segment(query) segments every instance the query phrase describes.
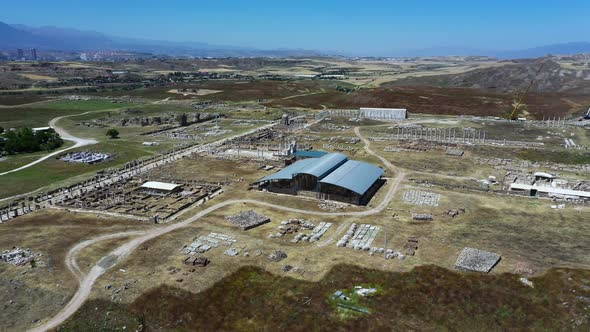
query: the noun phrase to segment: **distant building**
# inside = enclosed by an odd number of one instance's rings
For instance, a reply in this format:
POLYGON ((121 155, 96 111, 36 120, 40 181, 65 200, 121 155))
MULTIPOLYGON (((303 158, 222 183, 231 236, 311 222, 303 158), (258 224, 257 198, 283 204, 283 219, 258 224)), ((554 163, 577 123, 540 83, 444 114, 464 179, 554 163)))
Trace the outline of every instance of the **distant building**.
POLYGON ((31 51, 31 59, 35 61, 37 60, 37 52, 36 48, 31 48, 30 53, 31 51))
POLYGON ((372 108, 364 107, 360 109, 360 116, 364 118, 375 119, 390 119, 401 120, 407 118, 407 109, 385 108, 372 108))
POLYGON ((17 49, 17 58, 20 60, 24 58, 24 53, 23 49, 19 49, 21 48, 17 49))

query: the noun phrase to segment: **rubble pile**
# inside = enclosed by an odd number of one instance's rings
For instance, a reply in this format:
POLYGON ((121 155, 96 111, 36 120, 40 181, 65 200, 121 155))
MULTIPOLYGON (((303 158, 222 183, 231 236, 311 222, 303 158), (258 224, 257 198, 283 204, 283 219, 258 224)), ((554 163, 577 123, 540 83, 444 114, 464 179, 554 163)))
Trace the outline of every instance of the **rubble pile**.
POLYGON ((476 249, 475 248, 465 247, 459 255, 455 264, 456 269, 478 272, 488 273, 500 260, 501 256, 497 254, 476 249))
POLYGON ((533 265, 527 262, 519 261, 514 266, 514 270, 512 271, 516 274, 521 274, 521 275, 525 274, 532 275, 535 273, 535 269, 533 265))
POLYGON ((443 212, 443 216, 449 216, 453 218, 462 214, 466 212, 466 209, 464 208, 459 208, 457 209, 452 209, 446 210, 443 212))
POLYGON ((496 169, 502 169, 508 171, 514 171, 527 172, 531 169, 547 169, 553 171, 563 171, 575 173, 577 172, 590 173, 590 164, 574 165, 570 165, 548 162, 537 162, 524 160, 493 158, 489 158, 473 157, 474 161, 478 164, 489 166, 492 166, 496 169))
POLYGON ((352 144, 356 144, 361 141, 360 140, 358 137, 350 137, 338 136, 334 136, 327 140, 331 143, 339 143, 352 144))
POLYGON ((413 256, 415 255, 415 251, 418 250, 418 245, 419 241, 417 238, 413 237, 409 237, 403 247, 404 250, 405 248, 405 255, 409 256, 413 256))
POLYGON ((263 215, 259 214, 252 210, 242 211, 235 215, 230 216, 226 216, 225 219, 234 225, 239 227, 243 230, 247 230, 269 222, 270 222, 270 218, 263 215))
MULTIPOLYGON (((174 126, 179 125, 179 113, 170 112, 152 116, 108 117, 87 121, 83 121, 78 124, 79 126, 92 127, 103 127, 107 126, 126 127, 133 127, 156 126, 163 125, 174 126)), ((220 115, 217 113, 186 113, 186 123, 191 124, 198 123, 210 120, 220 115)), ((135 115, 143 113, 143 110, 128 109, 123 113, 130 115, 135 115)))
POLYGON ((192 243, 186 246, 181 249, 181 253, 188 255, 193 255, 196 253, 204 253, 212 248, 216 248, 221 245, 230 246, 238 241, 235 238, 227 235, 213 232, 206 236, 200 236, 194 239, 192 243))
POLYGON ((288 220, 281 221, 279 228, 279 232, 275 234, 269 234, 269 238, 282 237, 287 234, 298 233, 301 229, 305 229, 312 230, 315 226, 314 224, 304 219, 290 219, 288 220))
POLYGON ((208 258, 204 257, 196 256, 198 257, 192 257, 188 256, 190 257, 185 258, 183 262, 185 265, 194 266, 204 267, 210 263, 210 261, 208 258))
POLYGON ((448 150, 447 148, 446 154, 448 155, 460 157, 463 156, 464 152, 464 150, 453 148, 449 148, 448 150))
POLYGON ((322 201, 321 201, 318 206, 321 210, 332 211, 338 210, 341 209, 345 209, 347 206, 344 204, 333 201, 329 201, 326 200, 322 201))
POLYGON ((240 251, 239 249, 235 248, 228 248, 224 253, 224 255, 231 256, 235 256, 239 255, 240 251))
POLYGON ((332 123, 325 123, 320 126, 321 129, 331 131, 344 131, 350 129, 350 126, 342 126, 336 125, 332 123))
POLYGON ((404 202, 414 205, 427 206, 432 206, 436 207, 439 205, 440 195, 436 193, 412 190, 404 192, 402 198, 404 202))
POLYGON ((299 233, 297 234, 291 242, 294 243, 299 243, 300 241, 307 242, 315 242, 319 240, 327 230, 331 227, 332 223, 322 222, 320 222, 317 226, 312 229, 311 234, 299 233))
POLYGON ((360 286, 355 286, 355 293, 356 293, 361 296, 365 297, 370 296, 377 292, 377 289, 375 288, 367 288, 360 286))
POLYGON ((17 266, 21 266, 26 264, 32 261, 37 257, 43 256, 41 255, 43 254, 35 253, 28 248, 22 249, 24 248, 15 247, 12 249, 3 251, 0 255, 0 261, 1 261, 17 266))
POLYGON ((267 257, 269 261, 278 262, 286 258, 287 256, 288 255, 284 252, 279 250, 275 250, 267 257))
POLYGON ((75 152, 69 153, 62 157, 61 158, 62 161, 73 163, 77 163, 94 164, 108 159, 110 156, 109 154, 93 152, 82 151, 80 152, 75 152))
POLYGON ((376 237, 378 233, 380 228, 378 226, 374 226, 367 224, 361 224, 360 226, 355 223, 353 223, 345 235, 335 244, 339 247, 348 247, 352 248, 356 250, 362 250, 369 251, 372 243, 376 237))
POLYGON ((432 221, 433 219, 433 218, 432 214, 413 214, 412 217, 413 220, 420 221, 432 221))

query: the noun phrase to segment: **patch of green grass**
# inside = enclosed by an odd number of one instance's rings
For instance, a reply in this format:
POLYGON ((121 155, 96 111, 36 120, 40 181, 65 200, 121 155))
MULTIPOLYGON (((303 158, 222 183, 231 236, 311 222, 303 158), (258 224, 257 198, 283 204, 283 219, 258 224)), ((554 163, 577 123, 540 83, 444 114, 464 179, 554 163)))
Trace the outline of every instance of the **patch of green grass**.
MULTIPOLYGON (((46 152, 48 151, 39 151, 41 152, 19 154, 15 155, 7 156, 4 159, 0 160, 0 172, 4 172, 10 170, 23 166, 49 153, 54 151, 46 152)), ((58 150, 70 147, 74 145, 74 143, 70 141, 64 141, 64 143, 58 150)))
POLYGON ((134 143, 122 140, 107 140, 98 144, 67 151, 93 151, 111 154, 115 156, 112 161, 90 165, 74 163, 67 163, 56 158, 58 157, 51 158, 33 166, 14 173, 8 174, 0 177, 2 184, 0 187, 0 197, 7 197, 28 192, 49 185, 56 185, 65 180, 73 181, 80 180, 79 176, 87 175, 92 176, 95 172, 105 168, 114 167, 156 152, 161 147, 146 147, 141 145, 141 143, 134 143))
POLYGON ((0 108, 0 126, 5 128, 32 127, 36 127, 47 126, 50 120, 56 117, 73 114, 82 113, 88 111, 94 111, 133 106, 135 104, 124 104, 118 103, 114 104, 104 100, 73 101, 67 100, 61 100, 35 105, 35 107, 22 107, 0 108))

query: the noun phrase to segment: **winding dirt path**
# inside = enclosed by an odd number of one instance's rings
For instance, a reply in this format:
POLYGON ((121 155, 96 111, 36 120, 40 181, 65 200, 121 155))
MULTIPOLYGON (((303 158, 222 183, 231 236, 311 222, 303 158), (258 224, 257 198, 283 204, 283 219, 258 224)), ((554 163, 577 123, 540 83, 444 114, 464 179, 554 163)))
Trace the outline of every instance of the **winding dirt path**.
POLYGON ((71 117, 83 115, 93 112, 91 111, 88 112, 78 114, 68 115, 57 117, 53 119, 49 122, 49 127, 53 128, 61 137, 62 139, 75 142, 73 146, 52 152, 39 158, 32 162, 17 168, 7 171, 0 173, 0 177, 1 176, 22 170, 30 167, 61 153, 65 151, 84 146, 98 143, 99 142, 93 139, 86 139, 73 136, 64 129, 58 126, 57 127, 57 122, 61 119, 68 117, 71 117))
POLYGON ((56 328, 76 312, 84 303, 88 299, 94 284, 99 277, 127 256, 142 244, 157 237, 184 227, 217 210, 233 204, 251 204, 294 213, 321 216, 367 216, 379 213, 384 210, 393 198, 405 176, 404 172, 393 165, 387 160, 370 149, 370 142, 361 135, 359 127, 355 127, 354 132, 365 144, 364 149, 370 154, 381 160, 386 167, 395 172, 396 176, 392 179, 386 194, 378 206, 370 210, 355 212, 327 212, 302 210, 250 199, 238 200, 230 200, 218 203, 203 210, 191 217, 180 222, 141 232, 123 232, 106 235, 84 241, 70 249, 66 257, 66 265, 79 281, 79 288, 63 309, 43 324, 30 330, 32 332, 40 332, 56 328), (75 260, 76 254, 83 248, 100 241, 133 235, 139 235, 120 246, 98 261, 98 262, 85 276, 80 270, 75 260))

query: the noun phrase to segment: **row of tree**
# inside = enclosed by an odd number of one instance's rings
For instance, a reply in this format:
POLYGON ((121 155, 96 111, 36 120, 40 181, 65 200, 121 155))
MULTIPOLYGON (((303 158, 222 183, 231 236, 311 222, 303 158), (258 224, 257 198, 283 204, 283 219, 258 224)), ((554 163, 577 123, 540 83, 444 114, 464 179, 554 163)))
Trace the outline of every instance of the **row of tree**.
POLYGON ((0 154, 9 154, 26 153, 42 151, 47 151, 55 149, 63 145, 63 139, 52 129, 40 131, 34 131, 30 128, 21 128, 4 132, 5 131, 0 127, 0 154))

